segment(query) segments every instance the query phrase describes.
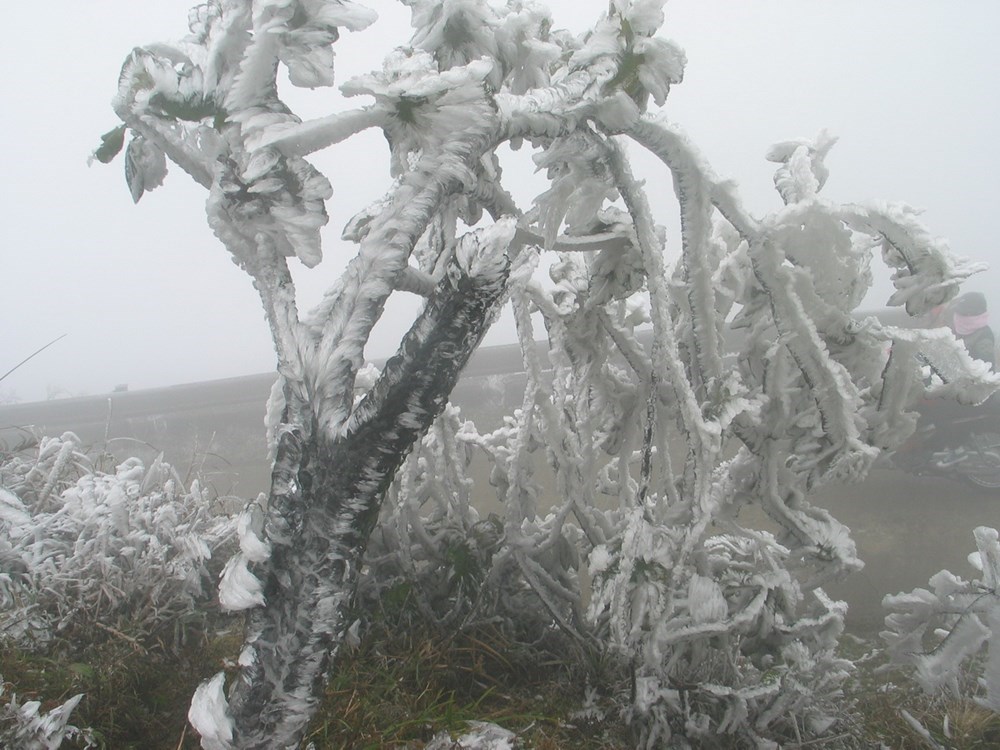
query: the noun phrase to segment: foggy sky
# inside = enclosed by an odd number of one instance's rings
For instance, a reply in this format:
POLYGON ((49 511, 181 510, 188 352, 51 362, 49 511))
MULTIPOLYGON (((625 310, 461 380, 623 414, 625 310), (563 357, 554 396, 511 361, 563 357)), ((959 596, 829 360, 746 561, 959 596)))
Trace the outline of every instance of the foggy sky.
MULTIPOLYGON (((86 167, 101 134, 119 123, 109 105, 123 60, 133 46, 182 37, 191 0, 57 0, 44 6, 12 2, 4 8, 7 33, 0 55, 4 67, 2 135, 5 147, 0 216, 5 323, 0 330, 0 374, 58 335, 67 336, 0 383, 0 395, 35 401, 53 393, 96 394, 124 382, 134 389, 269 371, 275 366, 268 331, 253 287, 207 228, 204 211, 205 191, 175 167, 163 186, 133 205, 124 182, 123 160, 86 167)), ((980 1, 848 0, 821 3, 802 0, 670 0, 663 33, 687 50, 686 81, 673 89, 665 109, 690 135, 719 175, 737 180, 747 208, 758 215, 781 204, 770 180, 775 166, 762 158, 770 143, 829 130, 841 138, 826 161, 832 173, 823 194, 844 202, 877 198, 902 201, 924 210, 923 221, 958 254, 993 262, 998 268, 968 282, 1000 305, 1000 260, 991 226, 1000 197, 1000 149, 996 133, 1000 68, 993 37, 1000 26, 1000 2, 980 1)), ((338 239, 345 222, 390 185, 382 134, 372 131, 311 159, 334 184, 322 264, 311 271, 294 264, 302 310, 313 306, 355 250, 338 239)), ((385 52, 408 39, 408 10, 386 0, 365 3, 379 12, 380 20, 366 32, 345 34, 337 45, 339 82, 378 66, 385 52)), ((658 221, 677 226, 669 176, 634 156, 635 170, 648 179, 658 221)), ((551 3, 557 25, 581 32, 607 6, 606 0, 561 0, 551 3)), ((300 117, 319 116, 346 105, 333 91, 286 91, 281 92, 300 117)), ((377 357, 393 351, 413 300, 387 310, 388 322, 368 352, 377 357)), ((525 187, 536 185, 526 148, 507 169, 525 187)), ((891 290, 882 266, 871 306, 882 304, 891 290)), ((487 337, 486 345, 514 340, 510 328, 502 326, 487 337)))

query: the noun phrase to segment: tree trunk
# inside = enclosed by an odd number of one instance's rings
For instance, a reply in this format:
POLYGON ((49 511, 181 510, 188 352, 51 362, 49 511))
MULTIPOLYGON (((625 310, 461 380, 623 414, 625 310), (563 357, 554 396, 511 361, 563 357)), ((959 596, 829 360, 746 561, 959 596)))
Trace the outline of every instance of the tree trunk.
POLYGON ((463 367, 489 327, 504 296, 510 266, 508 262, 482 277, 470 277, 455 262, 380 377, 341 432, 332 438, 312 425, 284 425, 274 468, 266 531, 273 550, 270 558, 253 570, 263 582, 266 605, 248 612, 245 645, 240 658, 241 671, 230 692, 230 710, 235 723, 236 748, 295 748, 316 708, 326 676, 349 625, 349 612, 369 535, 375 525, 384 496, 405 456, 443 409, 463 367))

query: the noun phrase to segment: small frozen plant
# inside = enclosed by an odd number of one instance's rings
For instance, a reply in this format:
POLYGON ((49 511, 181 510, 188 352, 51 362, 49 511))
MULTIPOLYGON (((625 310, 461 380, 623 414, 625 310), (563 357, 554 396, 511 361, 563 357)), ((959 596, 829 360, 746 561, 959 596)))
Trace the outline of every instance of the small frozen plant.
POLYGON ((57 439, 42 439, 36 456, 20 456, 0 466, 0 555, 5 563, 0 574, 0 638, 12 639, 23 647, 43 646, 52 635, 83 626, 115 628, 123 617, 142 635, 168 625, 179 638, 201 604, 213 598, 209 565, 213 553, 232 533, 232 521, 212 514, 208 495, 195 480, 187 491, 173 469, 159 458, 148 468, 137 458, 126 459, 111 472, 96 471, 88 462, 75 435, 68 433, 57 439))
POLYGON ((65 740, 76 740, 77 747, 90 748, 99 746, 90 729, 81 729, 69 723, 71 714, 82 698, 82 694, 75 695, 60 705, 45 712, 37 700, 19 702, 16 695, 5 696, 6 684, 0 674, 0 747, 22 750, 57 750, 65 740))
POLYGON ((978 704, 996 713, 1000 713, 1000 541, 997 529, 982 526, 973 530, 977 550, 969 555, 969 562, 980 573, 976 579, 969 581, 944 569, 930 579, 930 589, 918 588, 909 593, 886 596, 882 603, 890 612, 885 618, 886 629, 881 633, 893 662, 913 668, 920 685, 928 692, 945 690, 959 696, 963 684, 962 673, 972 671, 977 677, 978 690, 973 697, 978 704))

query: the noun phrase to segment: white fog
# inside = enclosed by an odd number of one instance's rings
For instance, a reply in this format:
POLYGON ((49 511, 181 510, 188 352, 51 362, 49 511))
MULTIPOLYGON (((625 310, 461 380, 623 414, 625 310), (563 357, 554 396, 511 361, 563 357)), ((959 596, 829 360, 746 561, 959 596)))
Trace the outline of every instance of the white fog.
MULTIPOLYGON (((104 393, 121 384, 137 389, 271 371, 274 357, 256 293, 206 226, 203 190, 175 168, 163 186, 132 205, 120 162, 87 167, 87 157, 117 120, 109 104, 126 51, 133 46, 183 36, 189 0, 106 0, 84 4, 63 0, 50 4, 43 22, 32 3, 13 3, 3 12, 10 32, 0 53, 5 69, 3 135, 6 175, 0 196, 7 323, 0 338, 2 373, 57 336, 66 337, 0 382, 0 393, 5 401, 104 393)), ((663 32, 687 51, 686 81, 672 90, 665 112, 694 139, 718 174, 738 182, 749 210, 760 213, 778 204, 764 153, 773 142, 816 135, 824 127, 840 139, 828 158, 832 175, 824 194, 838 200, 884 199, 904 201, 924 211, 923 222, 959 254, 990 261, 998 253, 991 218, 1000 197, 1000 141, 996 136, 1000 63, 992 36, 1000 21, 1000 6, 986 0, 962 3, 850 0, 833 5, 792 0, 744 3, 715 0, 670 0, 663 32)), ((333 183, 322 265, 312 271, 294 267, 304 308, 318 300, 354 250, 338 238, 345 221, 387 188, 387 158, 383 136, 373 131, 321 155, 316 162, 333 183)), ((397 3, 371 2, 381 19, 362 35, 345 32, 337 46, 339 82, 378 66, 390 43, 408 37, 408 11, 397 3)), ((562 0, 551 3, 557 24, 580 32, 607 7, 606 0, 562 0)), ((318 116, 345 105, 328 90, 288 91, 289 100, 302 115, 318 116)), ((393 350, 406 316, 388 309, 383 332, 369 347, 371 356, 385 356, 393 350)), ((655 173, 653 195, 664 197, 657 217, 672 228, 671 247, 678 248, 671 184, 655 173)), ((1000 303, 1000 269, 972 278, 967 285, 1000 303)), ((488 336, 486 344, 512 342, 512 328, 505 318, 488 336)), ((877 267, 882 279, 866 306, 880 307, 889 293, 886 271, 877 267)), ((511 166, 532 180, 525 148, 511 166)))

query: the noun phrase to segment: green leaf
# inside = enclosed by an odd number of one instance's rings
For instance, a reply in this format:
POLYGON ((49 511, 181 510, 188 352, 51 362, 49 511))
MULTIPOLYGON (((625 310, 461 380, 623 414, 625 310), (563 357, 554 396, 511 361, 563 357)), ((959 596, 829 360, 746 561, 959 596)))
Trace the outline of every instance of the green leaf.
POLYGON ((110 163, 123 147, 127 127, 123 124, 106 133, 101 136, 101 144, 95 151, 93 155, 100 162, 106 164, 110 163))
POLYGON ((85 679, 93 679, 97 673, 94 667, 88 664, 80 662, 69 664, 69 670, 81 677, 85 679))

